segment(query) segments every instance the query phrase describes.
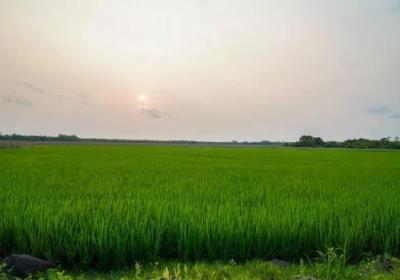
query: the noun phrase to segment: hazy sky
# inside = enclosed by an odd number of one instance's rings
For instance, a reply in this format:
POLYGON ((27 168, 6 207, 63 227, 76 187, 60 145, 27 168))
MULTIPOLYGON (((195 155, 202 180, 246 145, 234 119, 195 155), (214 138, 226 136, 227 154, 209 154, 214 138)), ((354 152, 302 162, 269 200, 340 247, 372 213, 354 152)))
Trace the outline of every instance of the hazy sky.
POLYGON ((82 137, 153 139, 242 140, 293 140, 304 134, 311 134, 328 139, 341 139, 353 137, 379 138, 385 136, 400 136, 400 1, 392 0, 146 0, 139 1, 0 0, 0 132, 28 134, 76 134, 82 137))

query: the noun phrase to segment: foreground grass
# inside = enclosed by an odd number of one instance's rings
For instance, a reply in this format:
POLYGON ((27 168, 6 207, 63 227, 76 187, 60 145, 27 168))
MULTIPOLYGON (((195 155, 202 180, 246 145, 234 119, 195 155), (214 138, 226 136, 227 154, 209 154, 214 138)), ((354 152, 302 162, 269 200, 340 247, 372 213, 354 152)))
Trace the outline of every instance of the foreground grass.
POLYGON ((395 151, 264 149, 182 147, 111 146, 42 146, 0 150, 0 254, 25 253, 60 262, 66 267, 120 268, 136 262, 152 262, 160 260, 200 261, 266 259, 278 258, 297 261, 306 256, 315 257, 317 251, 325 251, 328 247, 342 248, 350 260, 359 260, 370 254, 374 255, 387 253, 394 256, 400 256, 400 153, 395 151))
MULTIPOLYGON (((92 271, 87 272, 67 272, 59 270, 51 270, 27 278, 30 279, 55 280, 70 280, 75 279, 79 280, 92 279, 104 280, 109 279, 127 280, 132 279, 173 279, 177 280, 182 279, 254 279, 277 280, 313 280, 317 279, 322 280, 354 280, 359 279, 370 280, 393 280, 400 279, 400 261, 396 259, 389 259, 393 267, 389 270, 383 266, 379 259, 371 259, 352 266, 347 266, 339 259, 332 259, 326 258, 317 263, 299 264, 286 267, 280 267, 272 262, 258 261, 253 261, 242 264, 237 264, 233 262, 208 264, 204 263, 189 264, 185 264, 173 262, 165 263, 151 263, 143 266, 137 263, 134 268, 130 270, 114 271, 105 273, 92 271)), ((9 273, 0 273, 0 280, 7 280, 14 279, 9 273)))

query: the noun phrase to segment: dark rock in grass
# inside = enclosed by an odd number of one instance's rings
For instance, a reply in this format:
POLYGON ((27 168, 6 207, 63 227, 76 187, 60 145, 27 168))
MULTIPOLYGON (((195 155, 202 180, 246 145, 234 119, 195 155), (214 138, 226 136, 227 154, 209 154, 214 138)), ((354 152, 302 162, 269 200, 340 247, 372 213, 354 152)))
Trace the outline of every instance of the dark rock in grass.
POLYGON ((273 259, 272 262, 275 265, 281 267, 287 267, 291 265, 291 263, 287 261, 277 259, 273 259))
POLYGON ((40 259, 29 255, 22 254, 18 255, 16 254, 12 254, 3 260, 6 265, 6 269, 11 269, 11 273, 19 277, 25 277, 29 274, 32 274, 36 272, 42 271, 46 271, 46 270, 55 266, 53 262, 40 259))
POLYGON ((394 270, 395 268, 391 261, 389 257, 385 256, 381 257, 379 261, 380 261, 380 264, 382 268, 383 269, 388 272, 390 272, 394 270))

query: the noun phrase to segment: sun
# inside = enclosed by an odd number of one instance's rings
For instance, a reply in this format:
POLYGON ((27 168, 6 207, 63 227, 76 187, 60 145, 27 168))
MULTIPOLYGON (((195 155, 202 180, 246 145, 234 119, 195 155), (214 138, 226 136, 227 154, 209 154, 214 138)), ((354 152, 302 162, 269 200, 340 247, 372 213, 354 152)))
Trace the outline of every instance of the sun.
POLYGON ((147 98, 145 94, 140 94, 138 97, 139 101, 143 102, 146 101, 147 98))

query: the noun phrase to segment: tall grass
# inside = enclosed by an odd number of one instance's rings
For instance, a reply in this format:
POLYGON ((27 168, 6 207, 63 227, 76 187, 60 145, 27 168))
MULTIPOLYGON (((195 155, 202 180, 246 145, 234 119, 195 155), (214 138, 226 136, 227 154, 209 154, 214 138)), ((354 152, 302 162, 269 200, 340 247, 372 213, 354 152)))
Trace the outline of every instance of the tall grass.
POLYGON ((107 268, 160 259, 201 260, 234 259, 238 261, 254 258, 276 258, 295 259, 334 247, 343 249, 347 257, 356 259, 368 254, 387 253, 400 256, 400 153, 380 151, 204 148, 193 147, 49 146, 0 151, 0 254, 5 255, 14 252, 28 253, 71 264, 89 265, 107 268))

